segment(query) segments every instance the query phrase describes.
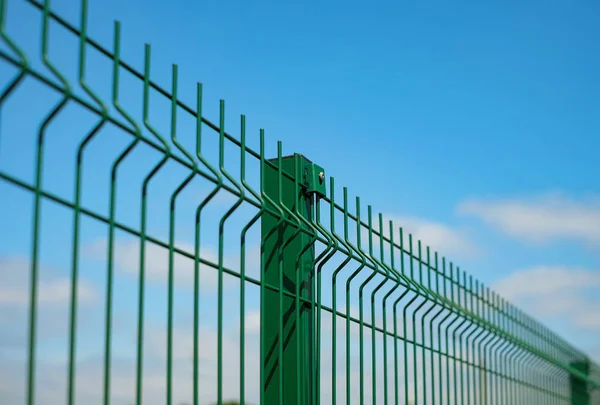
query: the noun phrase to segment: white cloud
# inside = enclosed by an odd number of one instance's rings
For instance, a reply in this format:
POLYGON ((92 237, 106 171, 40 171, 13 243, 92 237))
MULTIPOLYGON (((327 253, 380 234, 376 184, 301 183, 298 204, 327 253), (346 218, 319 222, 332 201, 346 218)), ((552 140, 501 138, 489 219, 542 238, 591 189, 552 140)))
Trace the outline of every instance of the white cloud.
MULTIPOLYGON (((14 373, 15 369, 26 363, 29 329, 31 272, 31 261, 23 256, 14 255, 0 257, 0 365, 0 379, 7 382, 5 386, 0 385, 0 403, 20 402, 18 393, 25 392, 22 381, 4 378, 3 373, 14 373), (7 390, 15 395, 15 401, 5 401, 3 393, 7 390)), ((39 363, 67 358, 67 344, 70 327, 71 278, 69 268, 54 268, 41 261, 38 268, 37 308, 36 315, 36 358, 39 363)), ((91 350, 93 338, 101 335, 98 330, 90 327, 103 319, 100 312, 100 295, 94 283, 80 274, 78 281, 77 314, 76 324, 78 339, 78 350, 80 354, 91 350)))
MULTIPOLYGON (((592 305, 588 302, 581 302, 580 308, 577 312, 573 318, 573 324, 579 328, 600 331, 600 302, 596 302, 592 305)), ((600 359, 600 356, 597 357, 600 359)))
POLYGON ((574 327, 579 329, 600 331, 600 271, 595 271, 582 268, 553 266, 541 266, 518 271, 494 283, 493 287, 504 297, 520 305, 537 316, 553 319, 561 318, 566 320, 574 327))
POLYGON ((516 300, 535 296, 568 292, 582 288, 589 287, 600 287, 600 272, 588 270, 583 268, 572 268, 556 266, 540 266, 516 272, 505 278, 497 282, 495 286, 500 293, 506 298, 510 300, 516 300))
MULTIPOLYGON (((432 250, 437 252, 442 255, 472 256, 478 252, 478 249, 470 239, 466 230, 461 228, 449 226, 441 223, 414 217, 388 215, 384 215, 384 236, 389 237, 389 221, 391 220, 394 225, 394 239, 397 244, 399 241, 399 227, 403 227, 404 239, 404 244, 408 249, 408 234, 412 234, 413 238, 413 247, 416 253, 416 244, 419 239, 423 245, 423 255, 425 246, 429 246, 432 250)), ((367 243, 369 234, 365 231, 363 239, 363 243, 367 243)), ((373 227, 378 230, 378 223, 373 227)))
MULTIPOLYGON (((28 306, 30 301, 30 280, 31 264, 29 260, 25 258, 16 256, 0 257, 0 305, 5 306, 16 306, 21 307, 28 306)), ((54 305, 67 303, 71 297, 71 279, 68 277, 58 276, 55 271, 49 270, 41 265, 39 271, 40 277, 38 284, 38 292, 37 299, 38 305, 54 305)), ((80 279, 78 286, 78 303, 84 303, 91 302, 97 298, 94 288, 87 282, 80 279)))
POLYGON ((260 310, 252 310, 248 312, 247 311, 245 318, 245 328, 246 332, 255 333, 259 333, 260 331, 260 310))
POLYGON ((539 243, 545 243, 562 239, 569 239, 593 245, 600 245, 600 197, 577 200, 558 194, 548 194, 539 197, 522 199, 468 200, 460 204, 457 209, 459 213, 478 217, 486 223, 511 236, 528 242, 539 243))
POLYGON ((420 240, 426 245, 443 254, 447 253, 449 254, 468 255, 474 253, 476 249, 473 243, 469 239, 465 230, 451 227, 443 224, 416 218, 404 217, 406 218, 399 218, 393 222, 400 224, 408 232, 412 234, 415 240, 420 240))
MULTIPOLYGON (((165 404, 167 383, 166 365, 167 343, 166 327, 148 323, 144 336, 143 403, 151 405, 165 404)), ((174 404, 192 403, 193 373, 193 337, 191 327, 176 327, 173 332, 172 394, 174 404)), ((39 359, 36 366, 38 377, 36 384, 36 403, 61 404, 66 402, 67 352, 48 361, 39 359)), ((100 404, 103 398, 104 386, 103 350, 99 344, 97 353, 77 358, 75 389, 77 403, 100 404)), ((199 332, 200 343, 199 370, 200 377, 199 382, 200 403, 206 405, 215 403, 217 392, 217 347, 218 335, 216 329, 207 325, 201 325, 199 332)), ((113 354, 111 373, 111 403, 118 405, 128 405, 135 402, 136 378, 136 350, 124 351, 118 355, 113 354)), ((239 398, 240 351, 239 336, 234 329, 224 331, 222 343, 223 353, 223 390, 224 400, 239 398)), ((21 403, 25 389, 25 362, 6 358, 0 370, 0 403, 21 403)), ((246 336, 245 375, 246 393, 249 403, 258 403, 259 383, 259 342, 256 336, 246 336)), ((116 342, 123 335, 123 331, 113 330, 113 353, 117 351, 116 342)))

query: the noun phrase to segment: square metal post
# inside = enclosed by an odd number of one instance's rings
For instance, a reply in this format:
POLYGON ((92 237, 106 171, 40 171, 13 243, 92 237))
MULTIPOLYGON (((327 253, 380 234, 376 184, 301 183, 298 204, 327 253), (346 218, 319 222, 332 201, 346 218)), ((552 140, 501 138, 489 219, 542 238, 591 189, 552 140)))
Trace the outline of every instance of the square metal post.
MULTIPOLYGON (((314 329, 314 310, 309 303, 313 294, 314 252, 311 236, 303 232, 297 232, 298 227, 282 221, 267 212, 261 217, 262 257, 263 282, 278 289, 262 289, 261 310, 262 356, 261 360, 264 376, 263 396, 265 405, 279 405, 288 404, 309 405, 312 397, 312 375, 317 365, 313 363, 314 329), (298 290, 300 300, 295 299, 298 290)), ((295 154, 282 158, 282 171, 290 175, 295 181, 284 175, 280 177, 279 171, 265 163, 263 167, 263 185, 265 193, 275 204, 279 202, 280 194, 279 185, 281 181, 281 203, 291 211, 311 222, 314 209, 315 192, 324 194, 324 174, 320 168, 301 155, 295 154)), ((277 166, 278 160, 274 159, 269 161, 277 166)), ((285 218, 292 218, 286 211, 285 218)), ((292 224, 299 221, 292 219, 292 224)))
MULTIPOLYGON (((573 375, 570 375, 571 399, 571 405, 590 405, 590 394, 588 389, 587 382, 573 375)), ((589 376, 590 363, 588 359, 571 363, 571 366, 589 376)))

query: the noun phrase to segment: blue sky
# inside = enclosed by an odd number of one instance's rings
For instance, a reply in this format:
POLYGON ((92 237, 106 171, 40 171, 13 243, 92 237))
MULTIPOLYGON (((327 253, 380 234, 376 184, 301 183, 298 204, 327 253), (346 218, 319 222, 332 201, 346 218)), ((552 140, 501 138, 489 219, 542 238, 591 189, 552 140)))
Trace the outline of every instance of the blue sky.
MULTIPOLYGON (((234 136, 239 137, 239 114, 246 114, 248 145, 258 150, 258 128, 265 128, 267 153, 273 157, 277 140, 282 140, 285 154, 301 152, 336 178, 336 200, 341 200, 341 185, 389 219, 406 228, 484 282, 496 285, 510 299, 524 306, 567 338, 600 359, 600 254, 600 228, 599 135, 600 54, 598 48, 600 7, 590 2, 540 2, 488 4, 430 2, 417 5, 390 3, 328 2, 281 3, 275 2, 148 2, 90 1, 88 35, 112 50, 114 19, 122 21, 122 59, 143 72, 145 42, 152 45, 151 79, 169 90, 173 63, 179 64, 179 99, 195 107, 197 81, 204 83, 204 116, 218 124, 219 99, 226 100, 225 126, 234 136)), ((30 78, 3 108, 0 124, 0 170, 32 182, 35 132, 44 114, 59 98, 30 78)), ((97 118, 72 106, 53 125, 46 153, 45 187, 72 200, 75 147, 84 129, 90 129, 97 118)), ((128 139, 108 127, 87 156, 83 204, 106 215, 109 166, 128 139)), ((0 218, 0 228, 14 230, 0 233, 0 255, 13 258, 29 255, 31 195, 0 181, 0 191, 12 197, 0 218)), ((160 156, 143 148, 123 164, 118 215, 123 223, 139 226, 140 181, 160 156)), ((47 265, 67 275, 70 256, 59 248, 70 242, 70 230, 71 212, 49 205, 44 212, 42 257, 47 265)), ((41 13, 26 2, 8 1, 7 31, 30 54, 32 64, 48 74, 39 57, 41 13)), ((168 234, 168 196, 188 173, 169 164, 156 178, 147 229, 166 241, 168 234)), ((85 270, 90 283, 90 296, 102 297, 104 275, 94 247, 101 250, 106 227, 83 221, 82 246, 88 246, 85 270)), ((51 25, 49 57, 74 84, 77 65, 77 38, 51 25)), ((177 240, 183 245, 193 244, 192 211, 210 185, 197 179, 180 197, 177 240)), ((87 69, 89 82, 104 100, 110 100, 111 62, 89 51, 87 69)), ((121 103, 141 122, 142 82, 121 73, 121 103)), ((168 101, 152 94, 150 113, 152 124, 168 139, 170 115, 168 101)), ((52 9, 78 27, 80 6, 72 1, 52 1, 52 9)), ((178 114, 178 136, 188 148, 193 149, 194 120, 178 114)), ((135 309, 135 278, 123 277, 120 300, 135 309)), ((136 266, 126 252, 137 252, 121 234, 123 275, 136 266)), ((214 232, 227 203, 213 205, 206 221, 214 232)), ((205 132, 207 155, 216 150, 217 134, 205 132)), ((227 150, 227 167, 237 171, 235 149, 227 150)), ((233 220, 232 229, 254 211, 250 207, 233 220)), ((12 69, 1 61, 2 86, 12 69)), ((164 311, 158 291, 155 311, 164 311)), ((239 235, 233 230, 226 236, 236 241, 239 235)), ((229 260, 239 260, 232 250, 229 260)))

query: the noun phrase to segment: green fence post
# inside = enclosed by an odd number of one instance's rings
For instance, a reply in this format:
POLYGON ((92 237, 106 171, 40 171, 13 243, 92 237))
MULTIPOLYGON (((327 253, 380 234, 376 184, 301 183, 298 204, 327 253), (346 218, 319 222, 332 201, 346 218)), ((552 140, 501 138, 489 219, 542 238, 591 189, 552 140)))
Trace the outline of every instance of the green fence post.
MULTIPOLYGON (((573 405, 590 405, 590 396, 587 384, 587 382, 578 377, 571 374, 570 377, 571 403, 573 405)), ((571 363, 571 366, 585 374, 586 376, 589 375, 590 367, 590 363, 588 359, 581 360, 571 363)))
POLYGON ((312 221, 316 194, 325 196, 324 170, 301 155, 295 155, 269 160, 277 169, 266 163, 262 164, 263 176, 263 193, 283 210, 289 222, 267 213, 263 214, 261 221, 262 250, 261 255, 262 281, 267 285, 276 287, 277 291, 267 288, 262 289, 261 321, 262 345, 261 363, 263 368, 264 378, 262 390, 264 405, 298 404, 309 405, 312 397, 312 373, 316 372, 317 365, 313 364, 314 330, 314 310, 309 303, 313 293, 314 255, 314 238, 305 232, 298 232, 298 225, 308 229, 296 216, 312 221), (300 302, 295 298, 299 290, 300 302))

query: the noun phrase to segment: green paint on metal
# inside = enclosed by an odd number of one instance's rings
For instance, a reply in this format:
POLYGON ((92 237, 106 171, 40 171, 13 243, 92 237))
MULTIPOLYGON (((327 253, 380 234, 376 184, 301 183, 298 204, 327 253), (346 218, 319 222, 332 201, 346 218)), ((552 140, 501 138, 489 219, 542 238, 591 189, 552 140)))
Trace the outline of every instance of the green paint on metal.
MULTIPOLYGON (((570 379, 571 403, 573 405, 590 405, 590 390, 588 387, 588 383, 583 379, 571 374, 570 379)), ((587 359, 583 359, 572 363, 572 367, 573 367, 579 370, 585 375, 589 375, 590 369, 590 361, 587 359)))
POLYGON ((303 176, 304 184, 307 193, 314 193, 320 197, 326 197, 326 192, 325 173, 323 168, 315 164, 305 158, 301 160, 303 168, 303 176))
MULTIPOLYGON (((264 281, 272 285, 279 285, 280 291, 264 291, 263 303, 261 311, 261 327, 265 336, 262 349, 264 355, 260 358, 265 370, 264 404, 292 403, 312 404, 314 363, 314 312, 312 308, 298 299, 314 300, 314 251, 312 247, 314 240, 308 235, 299 231, 300 227, 294 227, 269 214, 264 214, 261 223, 263 260, 262 267, 264 281), (289 292, 293 297, 283 295, 284 291, 289 292)), ((314 185, 310 183, 315 178, 309 174, 307 187, 301 185, 307 177, 298 178, 311 172, 316 166, 298 154, 271 160, 278 168, 263 164, 264 193, 277 203, 285 211, 284 216, 299 222, 299 216, 309 222, 313 220, 315 207, 314 185), (283 177, 282 172, 294 173, 294 180, 283 177)))

